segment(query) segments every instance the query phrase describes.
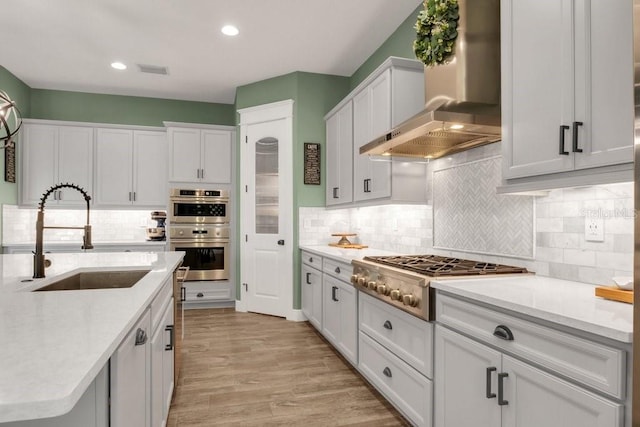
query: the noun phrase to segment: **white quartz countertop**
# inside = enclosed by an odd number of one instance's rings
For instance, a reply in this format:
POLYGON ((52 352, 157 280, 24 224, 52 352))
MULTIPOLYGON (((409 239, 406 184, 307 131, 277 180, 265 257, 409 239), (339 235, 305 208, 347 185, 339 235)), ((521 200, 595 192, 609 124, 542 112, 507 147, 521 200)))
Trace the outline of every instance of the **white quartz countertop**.
POLYGON ((350 262, 354 259, 361 259, 367 256, 399 255, 397 253, 378 249, 370 248, 358 249, 340 248, 327 245, 310 245, 306 246, 302 245, 300 249, 320 256, 327 257, 346 262, 350 262))
MULTIPOLYGON (((114 246, 118 247, 133 246, 150 246, 150 247, 167 245, 167 241, 158 240, 120 241, 94 241, 93 242, 94 247, 109 247, 114 246)), ((56 248, 61 247, 71 247, 80 250, 83 241, 48 241, 44 243, 45 249, 48 247, 56 248)), ((30 242, 14 243, 8 242, 10 243, 3 243, 2 247, 19 248, 28 248, 35 249, 35 242, 30 242)))
POLYGON ((625 343, 631 343, 633 330, 633 305, 604 299, 595 296, 595 285, 538 276, 512 277, 493 277, 456 280, 439 280, 431 281, 430 285, 438 290, 489 304, 512 311, 625 343))
POLYGON ((120 343, 182 260, 184 252, 136 253, 74 253, 46 254, 53 264, 45 270, 46 278, 32 280, 33 259, 32 255, 0 255, 0 367, 0 423, 4 422, 58 416, 70 411, 109 359, 120 343), (66 291, 29 292, 58 279, 83 271, 135 269, 150 268, 150 272, 131 288, 66 291))

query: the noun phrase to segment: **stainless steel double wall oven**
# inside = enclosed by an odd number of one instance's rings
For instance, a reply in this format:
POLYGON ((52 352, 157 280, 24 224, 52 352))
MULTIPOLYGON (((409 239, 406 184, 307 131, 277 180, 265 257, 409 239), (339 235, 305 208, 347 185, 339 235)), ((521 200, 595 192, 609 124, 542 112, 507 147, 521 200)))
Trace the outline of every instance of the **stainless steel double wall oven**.
POLYGON ((229 192, 224 190, 213 190, 171 189, 170 196, 169 229, 170 250, 186 252, 183 265, 190 267, 185 281, 202 281, 229 280, 229 259, 230 255, 229 242, 229 192))

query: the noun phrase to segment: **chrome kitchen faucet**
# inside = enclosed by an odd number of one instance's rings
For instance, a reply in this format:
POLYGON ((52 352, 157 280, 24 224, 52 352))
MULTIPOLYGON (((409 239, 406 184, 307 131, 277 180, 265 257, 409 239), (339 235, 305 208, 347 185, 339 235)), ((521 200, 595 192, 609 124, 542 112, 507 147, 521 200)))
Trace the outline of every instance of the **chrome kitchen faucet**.
POLYGON ((82 249, 94 249, 91 240, 91 226, 89 221, 90 217, 90 202, 91 198, 85 190, 77 185, 68 183, 54 185, 44 193, 40 200, 37 216, 36 227, 36 245, 34 255, 34 269, 33 278, 44 278, 45 262, 45 257, 43 251, 43 235, 44 229, 83 229, 84 232, 82 249), (86 208, 87 216, 86 225, 82 227, 68 227, 54 226, 44 227, 44 206, 49 195, 62 188, 69 188, 74 189, 82 194, 86 202, 86 208))

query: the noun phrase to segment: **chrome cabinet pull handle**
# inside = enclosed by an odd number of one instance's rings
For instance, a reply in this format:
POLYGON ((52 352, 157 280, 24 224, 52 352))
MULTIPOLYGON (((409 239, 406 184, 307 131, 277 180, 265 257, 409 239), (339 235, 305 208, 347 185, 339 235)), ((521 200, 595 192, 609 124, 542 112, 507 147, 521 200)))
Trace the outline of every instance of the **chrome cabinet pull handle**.
POLYGON ((510 329, 507 326, 503 325, 498 325, 495 329, 493 333, 493 335, 501 339, 508 341, 512 341, 514 340, 514 336, 510 329))
POLYGON ((336 267, 334 271, 336 272, 334 273, 340 274, 341 271, 339 267, 336 267))
POLYGON ((311 285, 312 283, 310 281, 310 277, 311 273, 307 272, 306 275, 306 284, 307 284, 311 285))
POLYGON ((492 373, 498 370, 497 369, 496 367, 489 367, 487 368, 486 369, 486 398, 490 399, 496 397, 496 394, 492 392, 492 387, 491 383, 492 373))
POLYGON ((508 373, 499 373, 498 376, 498 405, 503 406, 508 405, 509 402, 506 400, 504 400, 504 378, 508 378, 508 373))
POLYGON ((391 322, 388 320, 386 320, 383 325, 383 327, 389 330, 393 330, 391 322))
POLYGON ((335 286, 332 286, 332 300, 336 302, 340 301, 337 299, 336 292, 339 289, 335 286))
POLYGON ((385 367, 383 371, 383 374, 389 378, 392 378, 392 373, 389 367, 385 367))

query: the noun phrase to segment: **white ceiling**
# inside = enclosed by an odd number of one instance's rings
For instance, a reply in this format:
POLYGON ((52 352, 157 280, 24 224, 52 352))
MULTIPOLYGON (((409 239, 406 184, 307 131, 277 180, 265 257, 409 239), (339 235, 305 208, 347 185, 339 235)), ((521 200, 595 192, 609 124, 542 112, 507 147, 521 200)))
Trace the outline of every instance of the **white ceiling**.
POLYGON ((418 0, 77 0, 2 0, 0 7, 2 22, 0 26, 0 64, 33 88, 52 89, 225 103, 234 103, 235 87, 296 71, 349 76, 371 55, 422 2, 418 0), (140 73, 136 64, 166 66, 170 72, 167 76, 140 73), (234 38, 222 35, 219 29, 230 22, 240 28, 240 34, 234 38), (129 69, 118 72, 108 65, 116 60, 126 63, 129 69))

